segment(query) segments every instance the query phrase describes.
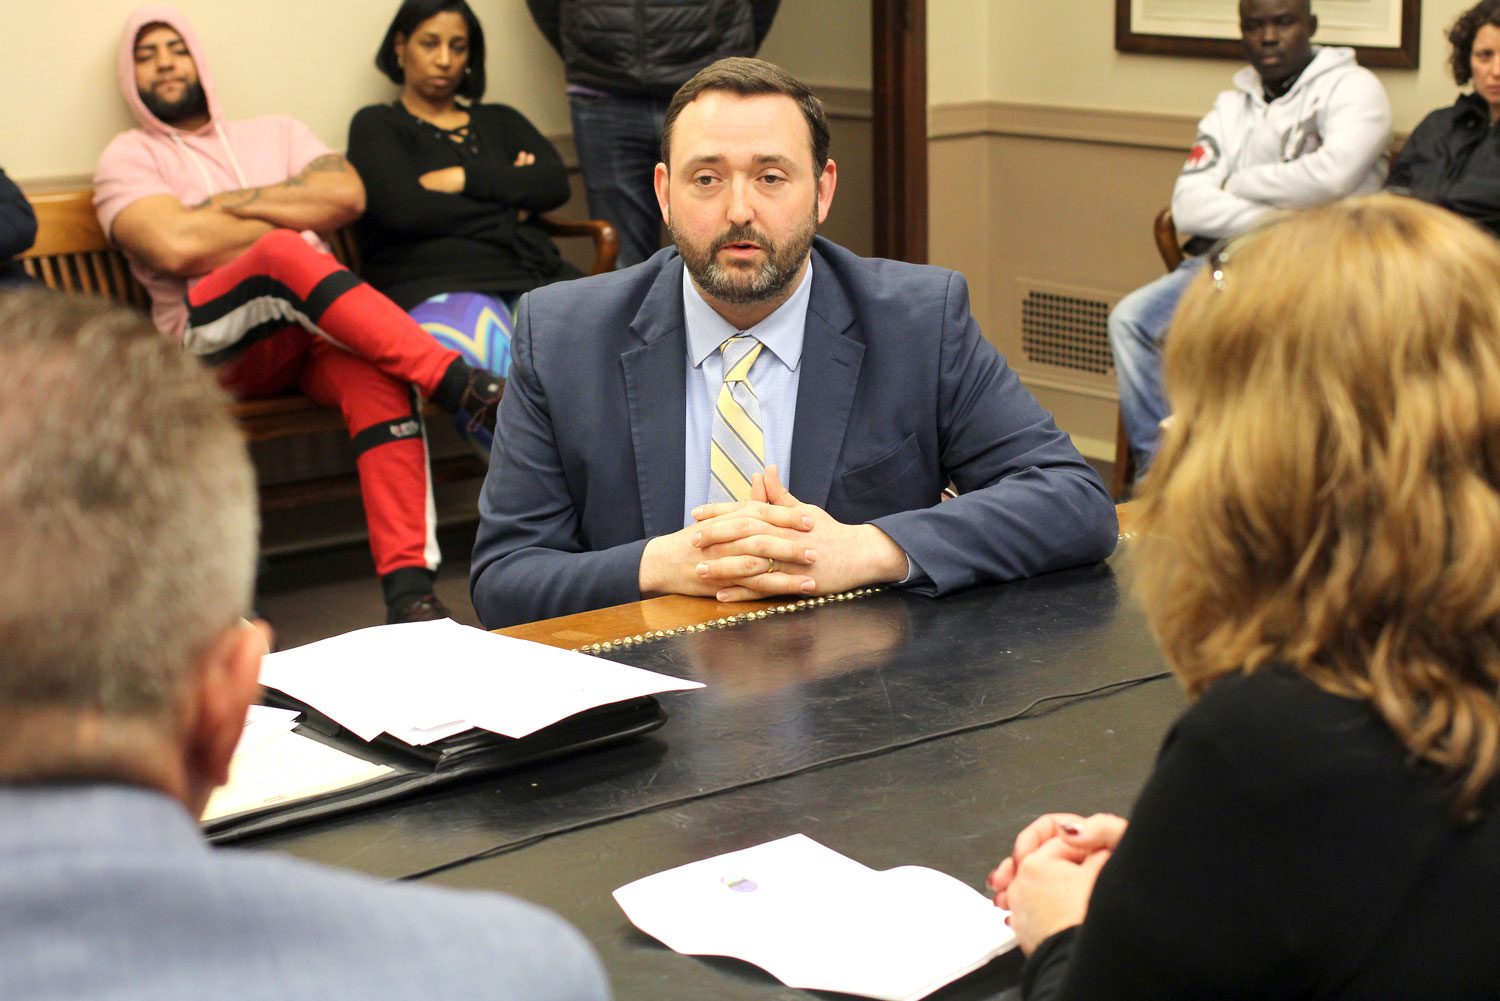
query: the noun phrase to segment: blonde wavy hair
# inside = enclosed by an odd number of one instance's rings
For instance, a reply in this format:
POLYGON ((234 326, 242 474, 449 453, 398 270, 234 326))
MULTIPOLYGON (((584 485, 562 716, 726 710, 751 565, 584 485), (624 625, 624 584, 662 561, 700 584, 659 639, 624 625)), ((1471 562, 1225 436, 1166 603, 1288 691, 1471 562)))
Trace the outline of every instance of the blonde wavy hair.
POLYGON ((1302 212, 1235 240, 1207 267, 1185 296, 1168 336, 1164 370, 1175 413, 1160 454, 1140 489, 1137 589, 1169 662, 1193 696, 1219 677, 1276 661, 1291 665, 1327 691, 1368 701, 1415 757, 1437 765, 1453 779, 1456 809, 1469 811, 1500 769, 1500 280, 1500 243, 1454 215, 1411 199, 1376 194, 1302 212))

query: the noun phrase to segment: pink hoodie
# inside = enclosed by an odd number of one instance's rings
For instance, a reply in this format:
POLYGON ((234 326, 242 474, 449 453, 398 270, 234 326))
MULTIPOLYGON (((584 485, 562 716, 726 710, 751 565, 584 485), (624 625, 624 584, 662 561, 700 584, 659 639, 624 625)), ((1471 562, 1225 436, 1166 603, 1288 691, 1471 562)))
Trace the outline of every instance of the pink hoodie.
MULTIPOLYGON (((110 234, 117 215, 134 201, 153 195, 171 194, 190 207, 218 192, 280 183, 329 150, 305 125, 287 116, 274 115, 241 121, 223 119, 203 48, 189 21, 172 6, 148 5, 136 9, 129 18, 121 38, 118 60, 119 81, 127 104, 140 127, 116 136, 101 155, 94 175, 94 204, 102 228, 110 234), (136 84, 134 50, 138 34, 145 25, 163 23, 178 31, 193 56, 212 121, 197 132, 186 132, 160 121, 142 102, 136 84)), ((151 294, 153 323, 165 334, 181 342, 187 318, 185 299, 191 281, 158 272, 131 258, 132 271, 151 294)), ((303 235, 321 249, 327 249, 313 233, 303 235)))

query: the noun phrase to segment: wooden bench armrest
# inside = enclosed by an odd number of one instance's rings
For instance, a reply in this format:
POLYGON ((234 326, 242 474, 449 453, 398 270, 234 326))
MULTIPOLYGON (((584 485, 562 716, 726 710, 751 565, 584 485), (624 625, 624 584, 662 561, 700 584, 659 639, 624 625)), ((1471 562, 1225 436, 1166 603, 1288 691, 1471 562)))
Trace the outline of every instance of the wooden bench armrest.
POLYGON ((1153 235, 1156 247, 1168 272, 1173 271, 1185 260, 1181 241, 1174 222, 1170 206, 1160 210, 1153 223, 1153 235))
POLYGON ((560 220, 547 215, 538 215, 538 220, 547 233, 555 237, 564 236, 588 236, 594 241, 595 255, 589 274, 601 274, 614 269, 619 250, 618 236, 613 225, 604 220, 589 219, 580 221, 560 220))

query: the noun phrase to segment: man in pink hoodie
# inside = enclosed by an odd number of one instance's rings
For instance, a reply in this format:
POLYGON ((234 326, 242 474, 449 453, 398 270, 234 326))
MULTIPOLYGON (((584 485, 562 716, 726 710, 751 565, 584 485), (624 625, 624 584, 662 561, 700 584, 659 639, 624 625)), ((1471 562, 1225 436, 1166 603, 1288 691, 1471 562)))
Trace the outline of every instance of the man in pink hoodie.
POLYGON ((349 223, 363 211, 364 189, 354 170, 301 123, 284 115, 234 121, 222 117, 198 37, 184 17, 170 6, 144 6, 131 14, 122 37, 118 68, 124 97, 140 127, 117 136, 103 152, 95 172, 95 205, 101 225, 128 256, 133 272, 152 295, 152 317, 158 329, 210 364, 222 385, 244 398, 273 395, 293 386, 342 413, 354 444, 371 541, 390 621, 415 621, 449 614, 432 593, 438 560, 425 433, 410 387, 442 406, 492 428, 503 381, 437 344, 407 314, 335 262, 319 235, 349 223))

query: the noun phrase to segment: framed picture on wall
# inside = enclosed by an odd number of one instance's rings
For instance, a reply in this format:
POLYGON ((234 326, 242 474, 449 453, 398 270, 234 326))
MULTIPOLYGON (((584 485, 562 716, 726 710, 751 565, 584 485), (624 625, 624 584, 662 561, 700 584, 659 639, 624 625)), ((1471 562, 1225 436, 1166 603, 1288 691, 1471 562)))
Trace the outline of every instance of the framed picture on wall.
MULTIPOLYGON (((1116 0, 1116 49, 1121 52, 1242 59, 1237 3, 1233 0, 1116 0)), ((1314 8, 1319 20, 1316 42, 1355 47, 1360 64, 1373 67, 1416 68, 1419 63, 1420 0, 1315 0, 1314 8)))

